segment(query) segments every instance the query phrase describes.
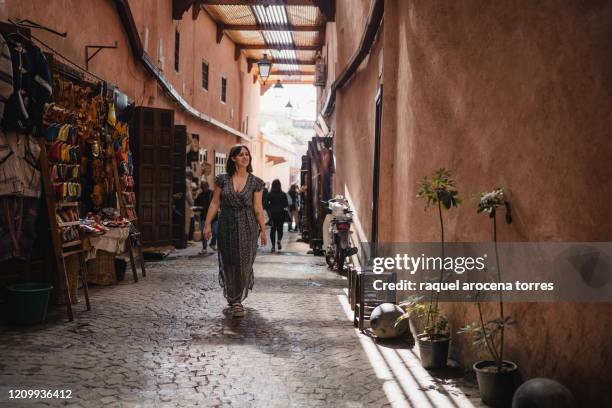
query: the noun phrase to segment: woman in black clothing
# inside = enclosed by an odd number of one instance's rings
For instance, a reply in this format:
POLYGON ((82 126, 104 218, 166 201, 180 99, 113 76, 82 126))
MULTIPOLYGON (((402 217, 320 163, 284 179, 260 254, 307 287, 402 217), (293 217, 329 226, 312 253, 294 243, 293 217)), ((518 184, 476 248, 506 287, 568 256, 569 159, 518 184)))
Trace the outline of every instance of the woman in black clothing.
POLYGON ((286 216, 286 209, 288 206, 287 194, 282 191, 280 181, 276 178, 272 183, 271 189, 267 196, 267 200, 266 207, 270 214, 272 225, 270 232, 270 235, 272 247, 271 252, 275 252, 275 248, 276 238, 277 240, 278 251, 282 249, 281 242, 283 234, 283 229, 286 216))

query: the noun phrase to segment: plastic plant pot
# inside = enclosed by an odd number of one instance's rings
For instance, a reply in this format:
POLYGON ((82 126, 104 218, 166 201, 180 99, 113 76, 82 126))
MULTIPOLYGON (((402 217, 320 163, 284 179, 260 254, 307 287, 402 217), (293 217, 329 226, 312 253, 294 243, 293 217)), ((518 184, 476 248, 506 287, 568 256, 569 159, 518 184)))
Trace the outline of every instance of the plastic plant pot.
POLYGON ((7 288, 6 317, 9 323, 21 325, 35 324, 45 321, 51 291, 53 288, 51 285, 39 283, 25 283, 12 285, 7 288))
POLYGON ((495 361, 481 361, 477 362, 472 366, 475 372, 482 401, 486 404, 495 407, 511 407, 513 396, 520 383, 518 368, 516 364, 510 361, 503 360, 502 371, 498 373, 495 361))
POLYGON ((434 340, 430 340, 426 334, 421 334, 417 336, 422 366, 427 369, 434 369, 445 368, 447 365, 447 360, 449 349, 450 338, 448 337, 434 340))

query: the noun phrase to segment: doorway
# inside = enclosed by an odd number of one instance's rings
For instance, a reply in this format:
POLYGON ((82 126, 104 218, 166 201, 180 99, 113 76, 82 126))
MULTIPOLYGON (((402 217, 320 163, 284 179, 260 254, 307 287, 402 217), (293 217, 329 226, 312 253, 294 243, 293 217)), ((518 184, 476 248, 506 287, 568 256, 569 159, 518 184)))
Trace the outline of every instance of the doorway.
POLYGON ((383 89, 381 84, 378 90, 375 100, 375 118, 374 141, 373 175, 372 198, 372 214, 371 235, 370 239, 371 243, 377 243, 378 241, 379 194, 380 174, 380 154, 381 136, 382 114, 382 101, 383 89))

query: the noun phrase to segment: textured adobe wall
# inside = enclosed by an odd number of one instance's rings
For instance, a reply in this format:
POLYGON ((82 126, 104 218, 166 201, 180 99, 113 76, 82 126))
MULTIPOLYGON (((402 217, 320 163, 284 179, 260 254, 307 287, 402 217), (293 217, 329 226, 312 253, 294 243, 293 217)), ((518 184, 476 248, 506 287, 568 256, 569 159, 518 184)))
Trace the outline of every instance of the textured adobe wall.
MULTIPOLYGON (((385 43, 385 57, 396 54, 385 61, 385 70, 399 66, 394 82, 385 80, 385 86, 396 84, 396 93, 384 112, 398 110, 391 128, 395 132, 384 136, 394 143, 393 162, 384 170, 393 177, 388 186, 395 204, 383 218, 394 220, 394 225, 386 226, 386 235, 396 241, 431 241, 440 238, 435 212, 423 213, 423 203, 415 198, 418 179, 440 167, 454 169, 464 205, 444 215, 449 241, 481 241, 490 239, 490 221, 475 211, 477 193, 500 185, 509 189, 515 212, 515 224, 500 227, 500 241, 609 241, 612 222, 609 216, 612 176, 610 130, 612 126, 612 96, 610 90, 612 74, 612 5, 601 2, 531 3, 471 1, 457 2, 439 1, 402 3, 386 2, 385 25, 395 26, 396 39, 385 43)), ((564 382, 588 406, 598 406, 612 376, 612 304, 557 304, 511 304, 507 309, 520 323, 509 333, 506 356, 519 364, 524 377, 549 376, 564 382)), ((474 305, 448 305, 454 329, 477 318, 474 305)), ((452 352, 465 365, 476 359, 467 339, 455 336, 452 352)))
MULTIPOLYGON (((212 20, 205 12, 201 12, 197 20, 191 20, 191 9, 178 21, 172 21, 170 0, 130 0, 130 7, 142 41, 150 57, 161 66, 158 44, 161 39, 164 74, 187 101, 197 109, 238 130, 242 130, 244 116, 249 115, 249 135, 256 135, 258 125, 259 103, 259 83, 253 83, 246 71, 246 61, 243 55, 238 62, 234 61, 234 43, 225 35, 220 45, 215 42, 216 28, 212 20), (181 35, 180 64, 178 74, 174 69, 174 33, 177 26, 181 35), (209 92, 201 88, 201 60, 209 61, 209 92), (220 103, 221 75, 228 79, 227 103, 220 103), (148 43, 144 40, 148 30, 148 43)), ((84 66, 86 44, 112 44, 117 41, 118 49, 102 50, 90 63, 90 71, 115 84, 141 106, 175 109, 175 123, 187 126, 188 133, 200 134, 200 146, 209 150, 209 163, 214 164, 214 151, 227 152, 232 145, 240 141, 237 137, 213 126, 204 123, 180 111, 158 86, 155 80, 134 59, 114 5, 110 0, 91 2, 72 0, 49 0, 19 1, 11 0, 0 4, 0 19, 15 18, 28 18, 61 31, 67 31, 69 35, 65 39, 37 30, 33 31, 35 35, 72 60, 84 66)))
POLYGON ((373 0, 362 0, 358 1, 337 1, 336 4, 335 26, 336 42, 338 47, 336 57, 336 73, 338 74, 343 71, 346 66, 348 61, 358 47, 367 21, 369 11, 373 0))
MULTIPOLYGON (((362 239, 361 233, 365 234, 365 239, 369 239, 371 231, 372 191, 373 179, 375 102, 379 81, 379 62, 382 55, 382 39, 379 35, 374 45, 373 51, 362 64, 355 75, 345 87, 337 92, 334 119, 335 123, 334 152, 337 159, 335 166, 336 172, 333 178, 333 188, 334 194, 342 194, 351 198, 360 223, 361 229, 354 238, 358 240, 362 239)), ((356 50, 352 43, 346 43, 338 41, 339 54, 353 54, 356 50)), ((350 8, 352 13, 362 15, 358 7, 338 2, 337 7, 339 12, 343 12, 345 8, 350 8)), ((353 36, 360 38, 359 26, 351 25, 354 31, 353 36)), ((369 6, 364 2, 362 6, 365 10, 366 18, 369 6)), ((383 200, 386 193, 381 192, 383 200)))

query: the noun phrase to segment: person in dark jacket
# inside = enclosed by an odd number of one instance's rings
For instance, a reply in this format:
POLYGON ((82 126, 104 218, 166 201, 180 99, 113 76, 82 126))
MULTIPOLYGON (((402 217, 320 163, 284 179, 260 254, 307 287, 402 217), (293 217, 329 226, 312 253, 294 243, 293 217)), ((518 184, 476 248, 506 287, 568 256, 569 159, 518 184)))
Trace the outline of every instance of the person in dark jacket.
POLYGON ((267 183, 266 183, 263 190, 262 195, 262 204, 268 218, 266 225, 271 226, 271 219, 269 211, 267 208, 267 197, 269 193, 269 189, 268 188, 269 184, 267 183))
POLYGON ((289 213, 290 217, 288 225, 288 231, 298 232, 298 225, 299 217, 298 219, 299 203, 299 195, 298 186, 295 184, 293 184, 290 189, 288 193, 291 199, 291 203, 289 205, 289 213))
POLYGON ((299 222, 298 221, 299 226, 298 229, 302 234, 304 230, 304 226, 303 222, 305 218, 306 207, 307 199, 307 189, 306 185, 302 185, 302 186, 299 191, 300 201, 298 218, 299 222))
POLYGON ((284 223, 286 218, 286 213, 288 205, 288 202, 286 193, 282 191, 280 181, 276 178, 272 183, 271 189, 267 196, 266 208, 269 212, 272 224, 270 232, 270 236, 272 247, 270 252, 275 252, 275 243, 277 243, 278 250, 282 250, 281 239, 282 241, 284 223))
MULTIPOLYGON (((212 190, 210 190, 209 185, 207 181, 202 181, 200 185, 200 192, 196 198, 194 204, 197 206, 202 208, 200 215, 200 227, 202 238, 202 247, 201 254, 207 254, 207 240, 204 236, 203 230, 204 228, 204 224, 212 198, 212 190)), ((215 217, 212 222, 211 226, 212 232, 212 236, 210 242, 210 247, 214 250, 216 249, 217 231, 217 217, 215 217)))

